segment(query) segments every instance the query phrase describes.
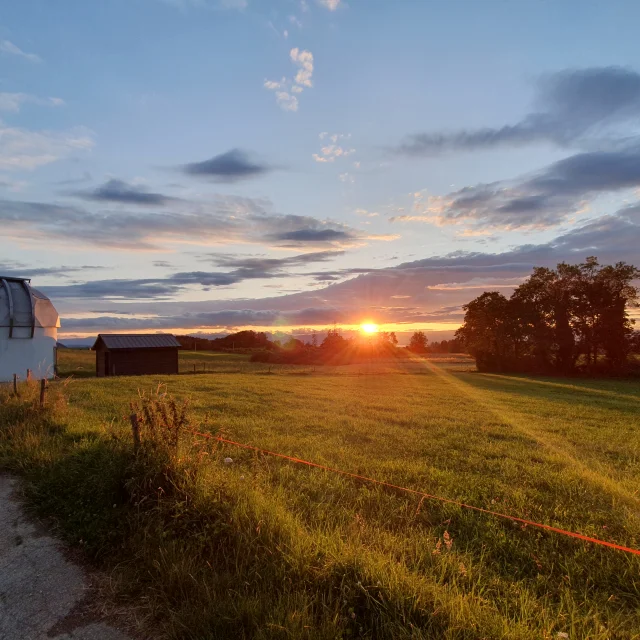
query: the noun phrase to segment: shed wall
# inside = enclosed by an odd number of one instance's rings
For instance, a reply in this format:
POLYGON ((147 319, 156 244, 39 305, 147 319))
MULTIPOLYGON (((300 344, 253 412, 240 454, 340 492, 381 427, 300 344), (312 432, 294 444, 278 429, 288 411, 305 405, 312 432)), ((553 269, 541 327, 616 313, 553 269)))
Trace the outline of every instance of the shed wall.
POLYGON ((168 348, 166 349, 142 349, 110 350, 97 349, 96 354, 96 372, 98 376, 105 375, 111 376, 118 375, 178 374, 178 348, 168 348))

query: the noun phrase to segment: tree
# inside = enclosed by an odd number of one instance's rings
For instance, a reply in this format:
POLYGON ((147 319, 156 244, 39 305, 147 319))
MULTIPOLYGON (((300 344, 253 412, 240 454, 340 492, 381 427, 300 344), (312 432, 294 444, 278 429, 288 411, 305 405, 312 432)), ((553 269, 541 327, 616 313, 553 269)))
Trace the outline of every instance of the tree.
POLYGON ((397 346, 398 342, 395 332, 390 332, 382 331, 377 334, 377 338, 379 343, 383 346, 393 346, 393 347, 397 346))
POLYGON ((512 323, 511 306, 505 296, 498 292, 486 292, 463 307, 465 311, 464 323, 461 328, 456 331, 456 338, 460 339, 471 355, 475 356, 478 369, 482 371, 500 371, 505 367, 505 362, 512 354, 512 343, 510 337, 512 323))
POLYGON ((408 346, 408 349, 414 353, 426 353, 428 344, 428 339, 424 332, 418 331, 413 333, 408 346))
POLYGON ((338 328, 328 329, 327 335, 323 341, 320 348, 328 352, 335 352, 343 350, 348 345, 348 341, 342 336, 338 328))
POLYGON ((632 283, 640 276, 640 270, 623 262, 602 267, 595 257, 589 257, 584 263, 576 265, 560 263, 555 270, 536 267, 531 276, 515 290, 510 299, 497 292, 486 292, 463 307, 465 311, 464 323, 456 335, 475 358, 479 369, 487 371, 552 371, 569 374, 578 366, 591 371, 602 366, 602 355, 609 371, 623 371, 628 365, 628 357, 633 347, 633 320, 629 318, 628 309, 640 303, 640 292, 632 283))

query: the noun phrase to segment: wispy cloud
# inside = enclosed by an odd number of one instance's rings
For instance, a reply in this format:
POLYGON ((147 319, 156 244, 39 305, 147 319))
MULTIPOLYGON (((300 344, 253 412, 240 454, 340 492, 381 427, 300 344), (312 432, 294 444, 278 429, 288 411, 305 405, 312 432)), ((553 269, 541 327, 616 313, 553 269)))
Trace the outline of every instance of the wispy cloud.
POLYGON ((336 11, 341 4, 341 0, 318 0, 318 3, 322 6, 326 8, 330 11, 336 11))
POLYGON ((0 52, 10 55, 16 56, 35 63, 41 62, 43 60, 39 56, 33 53, 28 53, 19 48, 17 45, 8 40, 0 41, 0 52))
POLYGON ((89 271, 105 269, 104 267, 91 265, 73 266, 41 267, 33 267, 33 265, 17 262, 0 262, 0 275, 7 277, 23 277, 30 278, 52 276, 68 278, 73 276, 75 277, 80 273, 85 275, 89 271))
POLYGON ((222 183, 231 183, 263 175, 273 170, 271 166, 251 159, 248 153, 239 149, 233 149, 205 161, 186 164, 182 168, 183 172, 188 175, 206 178, 212 181, 222 183))
POLYGON ((307 251, 337 249, 364 245, 371 241, 388 241, 398 237, 365 233, 340 223, 306 216, 273 214, 267 201, 231 196, 217 195, 204 202, 174 201, 172 209, 149 213, 140 210, 126 211, 93 211, 80 207, 46 203, 9 200, 0 200, 0 225, 4 237, 13 237, 33 242, 54 240, 80 246, 96 246, 103 249, 150 250, 159 251, 177 243, 208 245, 243 244, 256 244, 307 251))
POLYGON ((613 139, 628 135, 628 125, 637 125, 640 119, 640 74, 630 69, 618 67, 604 67, 562 71, 542 77, 536 85, 535 109, 516 124, 453 132, 437 132, 417 133, 409 136, 396 148, 395 152, 408 156, 428 156, 450 151, 469 151, 501 147, 530 145, 536 143, 552 143, 560 147, 583 145, 598 138, 613 139))
POLYGON ((11 112, 15 113, 19 112, 23 104, 28 103, 44 106, 50 106, 57 107, 65 105, 64 100, 55 97, 45 98, 40 98, 31 94, 21 93, 14 93, 0 92, 0 111, 11 112))
POLYGON ((31 170, 41 166, 49 164, 77 152, 90 150, 94 145, 93 133, 86 128, 77 128, 61 132, 47 131, 34 131, 21 128, 9 127, 0 122, 0 139, 3 143, 0 147, 0 169, 9 170, 31 170))

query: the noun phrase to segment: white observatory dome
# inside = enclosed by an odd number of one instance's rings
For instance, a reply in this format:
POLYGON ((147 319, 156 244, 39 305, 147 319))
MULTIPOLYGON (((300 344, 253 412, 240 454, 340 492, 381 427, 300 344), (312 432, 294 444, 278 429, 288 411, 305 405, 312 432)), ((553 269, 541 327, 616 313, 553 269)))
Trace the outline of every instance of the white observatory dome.
POLYGON ((60 325, 59 316, 51 301, 44 295, 31 287, 28 279, 4 277, 0 276, 0 382, 12 380, 15 373, 23 380, 29 369, 36 378, 53 377, 55 370, 55 350, 57 342, 57 330, 60 325))

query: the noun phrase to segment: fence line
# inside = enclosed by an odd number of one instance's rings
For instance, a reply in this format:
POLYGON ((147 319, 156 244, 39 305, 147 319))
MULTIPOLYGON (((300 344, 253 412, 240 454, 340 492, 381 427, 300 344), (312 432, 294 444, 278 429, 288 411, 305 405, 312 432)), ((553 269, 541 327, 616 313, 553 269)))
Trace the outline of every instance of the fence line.
POLYGON ((640 550, 585 535, 549 525, 467 504, 459 501, 430 494, 417 490, 334 468, 328 466, 246 444, 193 430, 189 430, 192 434, 197 436, 276 457, 300 464, 330 472, 398 491, 409 493, 427 499, 453 505, 485 514, 523 524, 590 543, 614 549, 638 556, 640 556, 640 550))

